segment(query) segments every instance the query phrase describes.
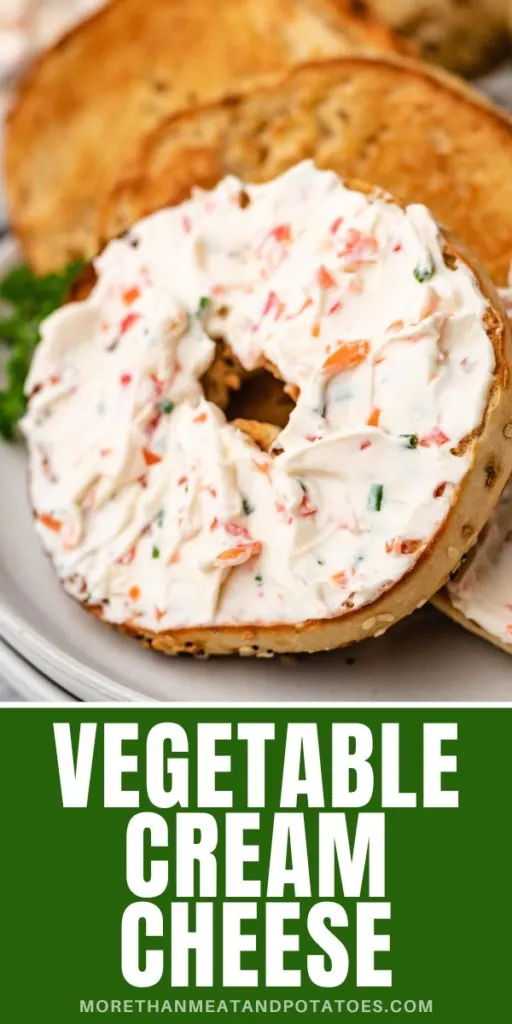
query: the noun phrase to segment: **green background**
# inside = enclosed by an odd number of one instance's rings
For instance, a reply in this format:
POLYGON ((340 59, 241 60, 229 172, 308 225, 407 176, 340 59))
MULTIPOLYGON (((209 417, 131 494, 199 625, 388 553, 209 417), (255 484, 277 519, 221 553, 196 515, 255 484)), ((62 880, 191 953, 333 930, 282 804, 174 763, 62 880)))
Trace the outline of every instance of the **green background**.
MULTIPOLYGON (((501 1024, 510 1018, 511 922, 512 911, 511 854, 512 709, 392 709, 239 708, 225 709, 127 708, 89 709, 85 706, 74 709, 0 709, 1 826, 0 861, 1 908, 0 913, 0 1018, 11 1024, 49 1020, 53 1024, 118 1019, 121 1014, 79 1014, 79 999, 270 998, 365 998, 434 1000, 433 1014, 388 1014, 387 1019, 420 1020, 437 1024, 501 1024), (386 811, 386 898, 391 901, 391 954, 377 954, 376 967, 393 967, 393 989, 356 990, 353 970, 340 990, 315 989, 305 974, 302 989, 258 990, 172 989, 166 978, 150 990, 130 989, 122 979, 120 964, 120 925, 124 908, 135 899, 126 887, 124 853, 126 825, 137 809, 103 809, 102 731, 99 727, 88 809, 62 809, 52 722, 71 721, 77 736, 80 721, 135 721, 139 722, 139 742, 126 744, 126 753, 139 753, 141 802, 139 810, 149 809, 144 788, 144 751, 146 731, 158 721, 173 720, 187 728, 193 753, 197 721, 275 721, 278 744, 284 741, 287 721, 319 722, 325 780, 329 777, 331 722, 360 721, 374 728, 374 772, 378 777, 379 727, 385 720, 401 724, 401 788, 421 790, 423 723, 427 721, 459 722, 459 742, 446 744, 445 752, 458 754, 458 776, 445 779, 444 788, 460 788, 460 809, 394 809, 386 811)), ((262 814, 261 840, 270 834, 272 814, 278 807, 281 772, 277 755, 267 759, 267 808, 262 814)), ((234 810, 244 810, 244 743, 217 746, 233 755, 233 773, 227 786, 236 781, 234 810)), ((286 967, 304 966, 308 945, 304 940, 299 958, 287 953, 286 967)), ((337 893, 353 924, 355 903, 337 893)), ((194 757, 191 753, 190 809, 194 807, 194 757)), ((169 1020, 169 1015, 132 1014, 133 1019, 169 1020)), ((374 1014, 344 1014, 345 1019, 375 1019, 374 1014)), ((308 1014, 286 1014, 286 1020, 313 1020, 308 1014)), ((259 967, 257 954, 249 954, 245 967, 259 967)), ((379 785, 373 803, 365 810, 380 810, 379 785)), ((172 895, 157 901, 164 908, 172 895)), ((310 862, 314 879, 314 843, 310 862)), ((174 810, 158 812, 172 818, 174 810)))

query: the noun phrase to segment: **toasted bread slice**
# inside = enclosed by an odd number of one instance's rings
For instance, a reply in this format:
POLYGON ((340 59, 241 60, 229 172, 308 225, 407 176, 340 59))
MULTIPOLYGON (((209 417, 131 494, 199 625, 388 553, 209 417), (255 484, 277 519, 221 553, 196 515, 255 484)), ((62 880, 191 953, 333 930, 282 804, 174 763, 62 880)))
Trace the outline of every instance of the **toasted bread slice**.
POLYGON ((7 188, 12 224, 32 265, 41 272, 59 267, 78 255, 93 256, 96 251, 96 207, 109 183, 118 176, 134 143, 167 115, 194 104, 222 96, 280 72, 301 61, 342 54, 363 48, 391 51, 404 44, 359 5, 343 0, 216 0, 214 6, 204 0, 115 0, 65 37, 35 63, 23 83, 8 123, 6 162, 7 188))
POLYGON ((474 91, 450 76, 410 60, 356 56, 295 68, 276 85, 166 119, 136 147, 131 163, 121 175, 101 211, 98 232, 103 241, 122 232, 141 216, 186 197, 193 185, 211 186, 229 172, 249 181, 267 181, 303 158, 313 157, 319 167, 333 168, 343 177, 366 179, 385 188, 404 202, 422 202, 476 253, 497 284, 505 283, 512 252, 512 121, 474 91))

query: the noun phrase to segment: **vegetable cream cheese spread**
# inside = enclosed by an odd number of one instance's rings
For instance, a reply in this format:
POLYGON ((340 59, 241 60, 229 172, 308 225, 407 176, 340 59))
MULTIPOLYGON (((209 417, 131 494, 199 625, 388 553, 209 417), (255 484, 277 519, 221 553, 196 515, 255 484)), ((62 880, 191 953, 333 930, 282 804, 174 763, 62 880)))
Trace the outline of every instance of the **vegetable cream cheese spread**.
POLYGON ((98 280, 88 300, 63 307, 46 321, 27 385, 31 403, 23 427, 29 444, 31 493, 38 531, 67 589, 87 605, 101 606, 104 620, 159 631, 189 626, 294 622, 338 616, 371 601, 403 577, 427 548, 444 521, 471 464, 471 448, 458 455, 459 443, 482 424, 494 370, 494 351, 482 321, 488 304, 468 266, 452 258, 446 266, 436 222, 422 205, 403 210, 383 196, 368 196, 345 187, 335 174, 304 162, 270 184, 246 187, 232 177, 178 207, 166 209, 138 223, 125 238, 111 242, 95 264, 98 280), (296 408, 267 454, 204 398, 201 380, 212 361, 221 335, 246 370, 269 365, 297 394, 296 408))

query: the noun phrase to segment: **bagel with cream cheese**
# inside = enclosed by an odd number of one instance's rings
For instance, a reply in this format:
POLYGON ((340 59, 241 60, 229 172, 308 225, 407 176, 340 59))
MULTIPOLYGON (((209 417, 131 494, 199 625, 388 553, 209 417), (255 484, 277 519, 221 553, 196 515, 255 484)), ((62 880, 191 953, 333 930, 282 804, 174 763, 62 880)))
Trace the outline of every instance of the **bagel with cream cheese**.
POLYGON ((512 466, 512 444, 505 430, 510 399, 511 343, 503 307, 484 273, 458 245, 444 235, 424 206, 402 207, 388 195, 361 183, 347 184, 306 161, 265 185, 249 186, 230 176, 213 189, 135 224, 125 237, 110 243, 95 264, 97 279, 88 298, 65 306, 46 321, 27 385, 30 402, 24 428, 29 447, 31 496, 37 530, 67 591, 98 617, 166 652, 267 654, 330 649, 380 633, 429 598, 448 578, 490 515, 512 466), (220 405, 204 397, 220 345, 235 390, 243 379, 267 375, 281 381, 295 405, 283 428, 239 416, 230 423, 220 405))

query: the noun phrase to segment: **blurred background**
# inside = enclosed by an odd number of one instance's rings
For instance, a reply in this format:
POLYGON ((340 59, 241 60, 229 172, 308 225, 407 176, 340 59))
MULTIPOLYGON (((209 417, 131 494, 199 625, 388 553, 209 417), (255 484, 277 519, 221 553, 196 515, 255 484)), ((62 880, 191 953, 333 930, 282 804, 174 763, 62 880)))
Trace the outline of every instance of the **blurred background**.
MULTIPOLYGON (((359 13, 366 11, 401 34, 420 56, 440 64, 469 78, 502 106, 512 107, 512 0, 331 0, 337 7, 359 13)), ((37 53, 59 38, 66 30, 104 5, 109 0, 0 0, 0 161, 3 123, 13 89, 20 75, 37 53)), ((0 169, 0 231, 5 231, 5 212, 0 169)), ((204 0, 209 13, 215 6, 214 0, 204 0)), ((121 8, 123 0, 115 0, 121 8)), ((154 0, 145 0, 150 5, 154 0)))

